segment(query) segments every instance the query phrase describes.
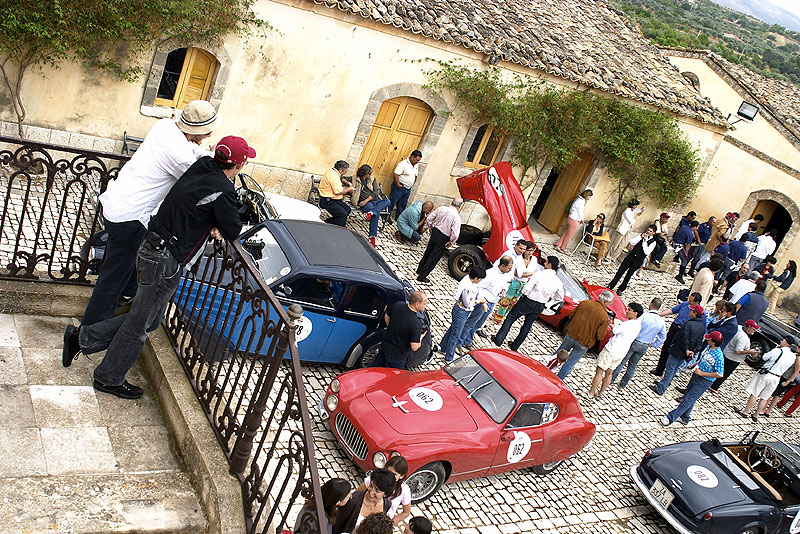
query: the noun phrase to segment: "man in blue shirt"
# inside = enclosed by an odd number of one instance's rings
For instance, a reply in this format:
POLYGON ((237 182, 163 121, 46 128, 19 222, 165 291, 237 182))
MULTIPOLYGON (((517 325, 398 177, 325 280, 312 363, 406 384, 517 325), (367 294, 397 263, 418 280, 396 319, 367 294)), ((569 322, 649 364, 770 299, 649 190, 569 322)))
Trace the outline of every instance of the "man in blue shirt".
POLYGON ((673 237, 676 248, 681 247, 677 253, 677 257, 680 262, 680 267, 679 274, 675 277, 681 284, 685 284, 684 277, 686 273, 686 268, 693 254, 692 244, 695 237, 694 229, 699 228, 699 223, 693 220, 687 224, 680 226, 673 237))
MULTIPOLYGON (((699 225, 697 231, 701 244, 705 245, 709 240, 717 221, 716 217, 709 217, 708 221, 699 225)), ((694 247, 695 249, 689 273, 689 276, 694 276, 695 269, 705 250, 703 246, 694 247)))
POLYGON ((662 425, 667 426, 678 420, 685 425, 689 424, 691 412, 695 403, 712 384, 715 379, 722 377, 724 370, 724 363, 722 351, 720 347, 723 337, 719 331, 713 331, 704 336, 708 345, 688 366, 694 371, 688 385, 687 390, 679 405, 660 420, 662 425))
POLYGON ((690 295, 687 301, 679 303, 672 308, 659 312, 659 316, 664 317, 670 315, 677 314, 667 333, 657 365, 650 373, 656 376, 662 376, 669 356, 669 347, 674 337, 682 325, 686 323, 689 319, 690 305, 699 305, 703 298, 700 293, 695 292, 690 295))
POLYGON ((661 298, 655 297, 650 304, 649 311, 640 317, 641 328, 639 334, 633 342, 627 354, 614 371, 612 376, 611 383, 615 382, 618 376, 627 364, 627 370, 619 384, 619 388, 625 388, 634 375, 638 363, 647 351, 649 347, 658 348, 663 344, 666 338, 666 329, 665 322, 658 312, 662 304, 661 298))

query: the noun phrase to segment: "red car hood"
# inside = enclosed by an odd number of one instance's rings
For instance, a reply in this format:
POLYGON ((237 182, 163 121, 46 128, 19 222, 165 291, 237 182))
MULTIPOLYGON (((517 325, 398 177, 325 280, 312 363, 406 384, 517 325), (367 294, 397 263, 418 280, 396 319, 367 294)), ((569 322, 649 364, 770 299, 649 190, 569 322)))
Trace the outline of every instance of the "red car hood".
POLYGON ((437 433, 472 432, 477 430, 477 424, 455 393, 452 386, 452 380, 441 371, 434 371, 426 376, 420 373, 401 373, 367 389, 366 397, 372 406, 397 433, 405 435, 413 435, 437 433))
POLYGON ((615 318, 622 321, 626 321, 627 306, 625 304, 617 294, 605 287, 589 284, 583 280, 583 285, 593 300, 598 300, 601 293, 606 290, 611 291, 614 295, 614 299, 609 308, 611 310, 616 314, 615 318))

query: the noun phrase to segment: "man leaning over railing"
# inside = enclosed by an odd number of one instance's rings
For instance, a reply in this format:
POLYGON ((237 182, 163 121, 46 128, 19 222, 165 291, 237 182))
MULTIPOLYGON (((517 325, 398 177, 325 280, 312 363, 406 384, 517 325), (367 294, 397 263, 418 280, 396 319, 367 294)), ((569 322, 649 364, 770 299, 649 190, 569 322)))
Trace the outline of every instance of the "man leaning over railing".
POLYGON ((104 358, 94 371, 94 388, 127 400, 142 397, 142 389, 130 383, 124 378, 135 362, 149 332, 157 328, 178 285, 182 269, 190 266, 201 256, 208 238, 236 240, 242 227, 237 209, 235 192, 232 180, 241 170, 248 158, 256 157, 255 151, 240 137, 226 136, 217 144, 214 157, 204 156, 191 166, 180 178, 167 195, 157 213, 150 221, 145 241, 139 249, 136 263, 139 288, 129 313, 92 324, 75 327, 69 324, 65 330, 61 364, 68 368, 80 352, 88 354, 108 349, 104 358))

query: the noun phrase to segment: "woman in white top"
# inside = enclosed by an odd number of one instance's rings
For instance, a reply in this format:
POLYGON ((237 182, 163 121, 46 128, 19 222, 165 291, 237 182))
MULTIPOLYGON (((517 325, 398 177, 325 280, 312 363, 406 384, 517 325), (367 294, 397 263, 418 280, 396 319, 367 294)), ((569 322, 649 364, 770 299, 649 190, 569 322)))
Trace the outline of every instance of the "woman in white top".
POLYGON ((586 202, 593 196, 592 190, 586 189, 578 196, 573 200, 568 213, 567 222, 567 226, 562 236, 556 244, 556 248, 563 252, 567 252, 567 249, 578 226, 584 222, 584 214, 586 202))
MULTIPOLYGON (((411 513, 411 492, 409 486, 404 482, 408 474, 408 464, 404 457, 396 453, 386 462, 385 469, 394 475, 396 480, 396 489, 391 495, 387 495, 391 500, 391 505, 387 513, 392 520, 394 524, 398 524, 405 520, 411 513)), ((371 480, 369 473, 362 484, 356 490, 365 489, 369 486, 371 480)))
POLYGON ((629 242, 630 232, 635 221, 641 214, 644 211, 638 207, 640 203, 637 199, 633 199, 628 203, 628 207, 624 211, 620 222, 613 234, 609 247, 607 257, 611 260, 615 260, 623 246, 629 242))

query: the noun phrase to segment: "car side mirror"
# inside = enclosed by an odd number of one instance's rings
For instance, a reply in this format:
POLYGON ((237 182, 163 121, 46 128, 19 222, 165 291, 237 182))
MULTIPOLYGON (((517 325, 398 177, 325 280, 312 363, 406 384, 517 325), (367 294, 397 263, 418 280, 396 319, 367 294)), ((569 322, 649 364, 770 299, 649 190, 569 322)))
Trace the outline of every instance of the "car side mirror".
POLYGON ((510 442, 514 440, 515 439, 515 435, 513 431, 505 431, 501 437, 501 441, 504 442, 510 442))

